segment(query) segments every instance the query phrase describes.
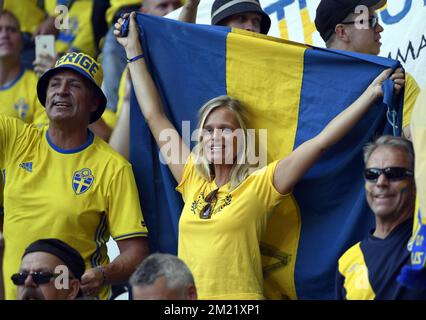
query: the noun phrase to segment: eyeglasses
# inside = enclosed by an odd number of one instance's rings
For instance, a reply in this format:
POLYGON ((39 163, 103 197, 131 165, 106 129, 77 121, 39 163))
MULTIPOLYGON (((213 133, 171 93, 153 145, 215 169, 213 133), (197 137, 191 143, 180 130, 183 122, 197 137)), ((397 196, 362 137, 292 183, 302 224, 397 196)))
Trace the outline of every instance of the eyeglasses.
MULTIPOLYGON (((377 15, 376 15, 372 17, 368 20, 369 24, 369 27, 373 29, 376 27, 379 21, 379 19, 377 15)), ((354 24, 358 23, 362 25, 364 21, 365 20, 356 20, 358 21, 353 21, 341 22, 341 24, 354 24)))
POLYGON ((203 219, 210 219, 213 212, 213 202, 216 202, 217 200, 217 194, 219 189, 215 189, 208 194, 204 200, 206 203, 206 204, 202 209, 200 212, 200 218, 203 219))
POLYGON ((375 168, 368 168, 364 170, 364 176, 367 181, 372 182, 376 182, 382 173, 383 174, 384 174, 387 180, 392 181, 399 181, 403 180, 408 177, 412 177, 414 174, 414 172, 405 168, 401 167, 388 167, 383 169, 375 168))
POLYGON ((11 276, 11 279, 14 284, 18 286, 24 285, 25 282, 28 276, 31 275, 33 282, 37 284, 37 285, 49 283, 52 278, 56 278, 61 274, 56 274, 48 272, 35 272, 31 273, 27 272, 22 272, 20 273, 16 273, 11 276))

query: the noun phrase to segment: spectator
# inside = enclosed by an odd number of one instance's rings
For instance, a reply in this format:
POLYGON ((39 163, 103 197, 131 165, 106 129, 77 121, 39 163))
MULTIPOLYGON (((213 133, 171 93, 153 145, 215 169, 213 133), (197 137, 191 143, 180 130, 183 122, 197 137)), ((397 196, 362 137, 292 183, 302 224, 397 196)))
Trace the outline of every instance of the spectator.
MULTIPOLYGON (((271 21, 268 15, 262 9, 258 0, 248 0, 244 1, 238 0, 215 0, 212 6, 211 15, 211 25, 219 25, 242 29, 249 31, 265 34, 267 34, 270 28, 271 21)), ((195 23, 199 0, 188 0, 185 4, 179 17, 180 21, 195 23)))
POLYGON ((144 225, 134 178, 130 164, 115 152, 104 142, 88 130, 89 123, 96 121, 105 109, 106 99, 99 86, 102 80, 102 69, 94 59, 82 53, 69 53, 58 60, 55 67, 45 73, 38 81, 37 90, 40 102, 45 106, 50 122, 48 128, 38 129, 28 126, 15 119, 0 116, 0 168, 5 168, 7 175, 4 194, 5 202, 4 236, 6 245, 4 264, 6 298, 10 299, 15 297, 10 280, 10 275, 17 270, 21 256, 28 244, 39 238, 57 238, 73 246, 82 254, 87 268, 82 278, 82 290, 86 295, 107 298, 110 284, 126 282, 136 267, 147 254, 148 250, 146 237, 147 231, 144 225), (120 254, 113 262, 109 263, 105 244, 110 235, 117 241, 120 254))
POLYGON ((18 273, 13 274, 11 278, 17 288, 19 300, 73 300, 82 296, 81 287, 81 278, 85 271, 85 265, 84 260, 79 252, 64 242, 58 239, 41 239, 32 243, 26 248, 22 257, 21 265, 18 273))
MULTIPOLYGON (((216 0, 212 6, 212 25, 221 25, 243 29, 254 32, 266 34, 268 33, 271 23, 269 16, 263 11, 257 0, 248 1, 222 0, 216 0)), ((123 84, 123 90, 119 90, 119 101, 117 113, 118 117, 117 124, 111 136, 110 143, 113 148, 126 158, 129 158, 129 123, 130 119, 129 102, 129 90, 125 89, 127 85, 123 84)), ((187 0, 178 19, 181 21, 195 23, 199 0, 187 0)))
MULTIPOLYGON (((55 14, 54 10, 56 5, 56 0, 22 0, 18 1, 12 0, 4 0, 4 7, 5 9, 12 12, 18 19, 21 25, 23 48, 21 55, 22 64, 25 69, 32 69, 32 63, 35 58, 35 50, 34 37, 39 34, 50 34, 57 35, 58 31, 55 27, 55 14)), ((74 0, 66 0, 62 2, 70 2, 74 0)))
POLYGON ((133 300, 197 300, 197 293, 195 283, 191 272, 182 260, 175 256, 169 254, 155 253, 144 260, 139 266, 130 278, 130 285, 132 286, 133 300))
MULTIPOLYGON (((129 130, 130 112, 129 108, 130 92, 131 80, 127 69, 123 67, 120 81, 114 84, 117 88, 113 89, 118 92, 118 99, 116 102, 116 107, 115 114, 107 113, 109 116, 104 118, 105 122, 107 122, 110 127, 115 129, 111 133, 110 145, 128 160, 129 130)), ((145 0, 139 10, 141 12, 157 16, 163 16, 176 9, 181 6, 180 0, 145 0)), ((114 37, 114 43, 118 46, 117 50, 121 52, 121 58, 125 57, 125 52, 118 44, 114 37)))
POLYGON ((106 76, 103 84, 103 88, 107 98, 108 104, 107 108, 115 112, 117 111, 118 95, 118 85, 120 81, 120 78, 126 66, 126 59, 124 50, 117 43, 113 33, 114 28, 114 24, 121 15, 127 12, 138 10, 141 12, 159 16, 163 16, 176 9, 182 5, 180 0, 123 0, 111 0, 111 6, 107 13, 107 19, 111 26, 106 36, 104 46, 102 52, 103 59, 102 64, 106 76))
POLYGON ((403 287, 395 280, 402 267, 410 262, 410 253, 406 248, 412 232, 416 197, 416 188, 414 178, 414 152, 411 142, 400 137, 382 136, 374 142, 367 145, 364 150, 364 156, 365 166, 364 175, 366 182, 366 199, 375 216, 376 226, 364 241, 359 242, 346 251, 339 260, 336 284, 337 298, 352 300, 377 300, 426 299, 426 291, 412 290, 403 287))
MULTIPOLYGON (((387 0, 321 0, 316 12, 315 25, 325 43, 328 48, 377 55, 379 54, 381 45, 380 38, 380 33, 385 29, 380 25, 377 14, 374 12, 386 4, 387 0)), ((413 77, 407 74, 407 78, 404 98, 403 121, 402 126, 404 135, 407 139, 411 139, 410 129, 409 127, 412 111, 417 97, 420 91, 418 86, 413 77)))
POLYGON ((45 111, 37 99, 36 90, 36 86, 38 79, 35 73, 29 70, 24 70, 21 65, 20 53, 22 50, 22 40, 20 30, 19 22, 15 16, 10 11, 4 11, 0 15, 0 98, 1 102, 0 109, 0 113, 20 119, 27 123, 32 123, 38 126, 47 125, 48 121, 45 111))
MULTIPOLYGON (((271 163, 267 166, 250 174, 250 167, 245 158, 254 150, 255 146, 246 144, 246 124, 243 107, 238 101, 227 96, 216 97, 205 104, 200 110, 198 143, 191 153, 174 126, 166 116, 162 107, 159 95, 145 63, 135 20, 135 13, 131 14, 128 37, 120 37, 120 31, 125 20, 121 19, 115 24, 117 40, 125 48, 127 56, 131 60, 129 68, 140 108, 164 158, 173 161, 167 161, 170 171, 178 183, 177 190, 182 193, 185 204, 179 223, 178 255, 193 272, 199 297, 203 299, 263 299, 263 283, 259 241, 265 228, 268 214, 292 189, 305 173, 326 150, 345 136, 353 127, 375 101, 383 96, 382 82, 391 75, 391 70, 385 71, 375 79, 361 96, 356 101, 337 117, 317 136, 301 145, 286 158, 271 163), (173 146, 179 153, 178 161, 163 148, 170 141, 177 141, 179 145, 173 146), (168 139, 160 138, 167 131, 168 139), (238 146, 235 140, 245 142, 238 146)), ((404 84, 404 74, 399 70, 390 77, 396 81, 395 88, 398 92, 404 84)))

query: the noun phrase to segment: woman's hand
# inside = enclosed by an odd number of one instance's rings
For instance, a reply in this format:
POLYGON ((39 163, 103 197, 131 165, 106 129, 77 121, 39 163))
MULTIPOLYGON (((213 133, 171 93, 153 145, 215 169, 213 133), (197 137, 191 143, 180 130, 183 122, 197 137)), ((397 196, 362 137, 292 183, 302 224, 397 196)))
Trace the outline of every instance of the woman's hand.
POLYGON ((385 80, 389 78, 394 81, 395 94, 399 94, 401 90, 405 87, 405 74, 403 68, 399 68, 394 71, 394 73, 392 69, 387 69, 382 72, 370 85, 368 89, 376 99, 383 97, 382 85, 385 80))
POLYGON ((136 12, 132 12, 129 19, 130 19, 128 35, 125 37, 121 37, 121 32, 125 19, 129 17, 128 13, 122 16, 124 17, 118 19, 114 26, 115 30, 114 31, 114 35, 116 36, 117 42, 125 49, 128 59, 138 55, 142 54, 143 52, 139 39, 139 34, 137 26, 135 16, 136 18, 136 12))

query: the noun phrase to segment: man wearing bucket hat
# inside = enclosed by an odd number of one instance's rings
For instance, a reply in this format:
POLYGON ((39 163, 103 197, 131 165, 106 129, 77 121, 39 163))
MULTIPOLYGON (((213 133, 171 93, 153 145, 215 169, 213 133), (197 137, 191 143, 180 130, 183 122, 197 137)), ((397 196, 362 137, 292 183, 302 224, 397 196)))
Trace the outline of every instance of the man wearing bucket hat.
MULTIPOLYGON (((265 34, 266 35, 270 29, 271 21, 268 15, 263 10, 260 5, 259 0, 215 0, 212 6, 211 13, 211 25, 219 25, 242 29, 249 31, 265 34)), ((182 21, 194 23, 199 2, 199 0, 188 0, 183 7, 179 20, 182 21)))
MULTIPOLYGON (((386 5, 387 0, 321 0, 316 12, 315 25, 322 38, 326 44, 327 48, 377 55, 380 53, 381 39, 380 33, 384 30, 375 11, 386 5)), ((421 90, 412 75, 406 74, 406 82, 404 98, 403 122, 402 124, 404 136, 408 139, 412 139, 409 126, 412 112, 416 100, 421 90)))
POLYGON ((94 59, 82 53, 68 53, 57 61, 56 65, 39 79, 37 89, 39 100, 45 108, 50 122, 48 128, 36 129, 11 118, 0 116, 0 167, 5 169, 4 209, 5 213, 4 230, 5 247, 4 262, 4 279, 7 299, 16 299, 16 291, 10 279, 12 274, 18 269, 21 257, 28 244, 40 238, 57 238, 77 249, 85 260, 86 270, 81 279, 82 290, 86 295, 107 298, 110 290, 109 284, 126 282, 136 267, 148 253, 147 232, 141 211, 135 182, 130 164, 103 141, 88 130, 88 125, 99 118, 105 108, 106 99, 99 86, 102 80, 102 69, 94 59), (121 254, 109 264, 106 244, 111 235, 117 242, 121 254))

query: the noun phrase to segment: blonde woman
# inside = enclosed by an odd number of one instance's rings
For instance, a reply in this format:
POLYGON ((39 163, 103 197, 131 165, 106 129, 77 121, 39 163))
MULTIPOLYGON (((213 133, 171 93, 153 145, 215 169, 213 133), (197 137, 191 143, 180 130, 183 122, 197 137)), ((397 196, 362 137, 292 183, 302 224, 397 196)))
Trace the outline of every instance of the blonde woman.
POLYGON ((199 141, 192 153, 184 143, 173 125, 165 115, 158 93, 142 56, 143 51, 138 36, 134 12, 130 18, 130 29, 127 37, 121 37, 120 33, 124 20, 120 19, 115 25, 115 33, 117 40, 124 48, 130 61, 129 67, 136 94, 141 110, 164 157, 168 157, 166 147, 170 140, 160 138, 167 131, 167 136, 179 144, 176 149, 183 150, 186 161, 171 161, 168 165, 178 184, 177 190, 182 193, 185 204, 179 222, 178 256, 187 264, 193 273, 200 299, 262 299, 262 270, 259 243, 267 221, 267 214, 288 194, 307 171, 327 149, 344 137, 382 94, 381 83, 390 76, 395 82, 395 87, 398 92, 404 85, 404 75, 401 69, 392 74, 392 70, 387 70, 380 74, 357 100, 333 120, 329 124, 319 135, 303 144, 286 157, 250 174, 249 167, 244 160, 254 147, 247 144, 244 110, 240 103, 235 99, 226 96, 216 97, 200 108, 199 133, 199 141))

